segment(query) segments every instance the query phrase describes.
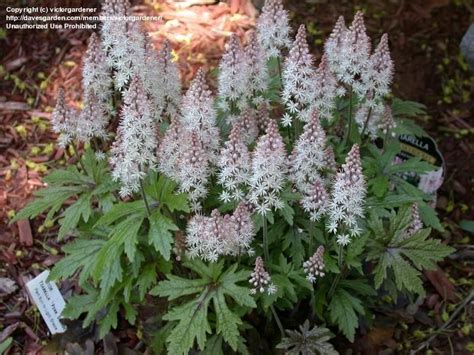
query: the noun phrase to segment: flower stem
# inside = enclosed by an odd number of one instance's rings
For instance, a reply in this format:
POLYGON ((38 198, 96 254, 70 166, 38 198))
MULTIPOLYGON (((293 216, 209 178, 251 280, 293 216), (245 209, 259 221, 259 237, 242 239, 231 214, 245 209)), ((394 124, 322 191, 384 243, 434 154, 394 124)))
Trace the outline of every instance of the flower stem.
POLYGON ((361 137, 363 137, 365 133, 368 126, 369 121, 371 116, 372 111, 372 107, 370 107, 368 111, 368 113, 366 119, 364 123, 363 129, 361 135, 361 137))
POLYGON ((349 89, 349 99, 348 124, 348 128, 347 132, 346 143, 349 142, 351 133, 352 125, 352 113, 353 99, 353 95, 352 84, 349 89))
POLYGON ((343 251, 344 253, 343 246, 341 245, 339 245, 338 262, 339 269, 340 268, 342 268, 343 260, 343 251))
POLYGON ((141 192, 145 205, 147 212, 148 217, 152 216, 151 215, 151 210, 149 205, 148 202, 145 192, 143 184, 142 179, 140 179, 140 186, 141 192))
POLYGON ((78 152, 78 150, 74 142, 72 141, 71 140, 71 145, 75 156, 84 172, 87 174, 87 170, 86 169, 78 152))
POLYGON ((343 251, 344 253, 343 246, 341 245, 339 245, 338 261, 339 271, 340 271, 335 277, 328 293, 329 298, 331 298, 332 297, 339 282, 341 277, 342 272, 343 260, 343 251))
POLYGON ((278 70, 280 82, 281 89, 283 89, 283 86, 282 71, 280 57, 278 56, 277 58, 278 70))
POLYGON ((390 129, 387 128, 385 133, 385 137, 384 139, 382 152, 386 152, 385 151, 388 145, 388 141, 390 137, 390 129))
POLYGON ((273 305, 270 305, 270 308, 277 324, 281 334, 282 338, 286 335, 285 334, 284 329, 276 311, 273 305))
POLYGON ((268 233, 267 221, 266 216, 263 216, 263 242, 264 252, 265 262, 269 263, 270 261, 268 243, 268 237, 267 233, 268 233))

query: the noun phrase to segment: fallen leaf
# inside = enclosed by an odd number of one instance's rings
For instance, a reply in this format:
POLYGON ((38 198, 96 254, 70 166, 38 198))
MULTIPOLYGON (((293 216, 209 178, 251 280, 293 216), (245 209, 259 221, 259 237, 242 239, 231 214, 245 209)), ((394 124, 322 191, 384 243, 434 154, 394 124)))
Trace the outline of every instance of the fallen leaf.
POLYGON ((0 110, 9 111, 26 111, 30 109, 29 105, 27 103, 21 102, 10 101, 8 102, 0 102, 0 110))
POLYGON ((24 219, 26 220, 19 220, 17 223, 19 229, 20 243, 23 245, 27 246, 31 246, 33 245, 33 241, 31 228, 29 220, 24 219))
POLYGON ((424 271, 424 274, 435 288, 438 293, 446 300, 453 302, 458 301, 458 297, 454 286, 449 280, 445 273, 440 269, 432 271, 424 271))

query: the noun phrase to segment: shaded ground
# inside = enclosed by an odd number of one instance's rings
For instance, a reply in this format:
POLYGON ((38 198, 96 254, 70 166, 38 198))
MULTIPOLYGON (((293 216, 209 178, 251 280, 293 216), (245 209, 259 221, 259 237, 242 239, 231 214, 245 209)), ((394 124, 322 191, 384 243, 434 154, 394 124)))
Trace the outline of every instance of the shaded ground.
MULTIPOLYGON (((370 354, 385 349, 406 353, 430 338, 441 325, 446 324, 472 287, 473 255, 469 235, 456 226, 463 220, 474 220, 474 193, 472 156, 474 151, 473 84, 472 75, 459 55, 458 44, 472 17, 474 4, 469 0, 363 1, 309 1, 287 2, 293 17, 293 26, 305 22, 316 56, 320 55, 323 41, 330 32, 338 16, 342 13, 348 21, 357 8, 366 11, 369 31, 372 38, 379 38, 383 32, 388 32, 396 69, 394 91, 397 96, 424 103, 429 111, 422 124, 437 140, 446 160, 446 180, 439 194, 438 207, 447 231, 440 236, 459 250, 444 266, 442 270, 426 276, 430 284, 426 301, 416 307, 401 304, 394 310, 381 310, 373 327, 362 327, 362 333, 353 349, 364 354, 370 354)), ((14 287, 7 290, 0 289, 0 338, 13 334, 17 351, 36 353, 47 338, 47 331, 39 315, 31 305, 23 286, 26 281, 57 260, 60 247, 55 241, 55 228, 40 218, 30 224, 26 222, 11 228, 7 224, 12 214, 23 206, 33 190, 42 185, 41 177, 49 167, 64 164, 72 157, 54 145, 54 135, 50 132, 48 120, 58 87, 65 86, 69 101, 80 101, 80 63, 89 33, 85 31, 45 33, 46 32, 0 33, 5 55, 1 60, 0 109, 0 276, 14 280, 14 287)), ((181 66, 184 80, 188 81, 200 65, 215 66, 229 34, 234 31, 243 37, 252 26, 254 11, 242 1, 234 1, 232 7, 225 4, 177 9, 164 1, 149 1, 149 5, 136 7, 135 11, 141 13, 159 12, 163 17, 163 23, 147 24, 147 28, 159 46, 163 35, 170 39, 181 66)), ((466 304, 449 324, 451 328, 431 341, 431 349, 439 353, 468 354, 466 347, 472 339, 472 309, 466 304)), ((132 348, 140 344, 135 331, 124 324, 115 336, 132 348)))

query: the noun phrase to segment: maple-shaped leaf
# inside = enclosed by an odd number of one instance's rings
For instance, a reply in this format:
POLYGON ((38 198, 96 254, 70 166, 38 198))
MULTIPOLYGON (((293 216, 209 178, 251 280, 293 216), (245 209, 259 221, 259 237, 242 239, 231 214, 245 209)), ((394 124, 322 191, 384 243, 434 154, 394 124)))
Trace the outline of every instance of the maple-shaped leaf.
POLYGON ((451 247, 442 244, 440 240, 430 238, 431 228, 422 229, 410 236, 408 232, 412 217, 410 206, 400 208, 397 212, 391 211, 387 223, 375 216, 369 220, 368 224, 372 235, 369 239, 369 250, 367 260, 376 260, 376 266, 374 270, 375 285, 378 289, 387 278, 390 271, 393 275, 396 287, 400 291, 407 291, 422 295, 425 293, 420 275, 422 270, 432 270, 437 268, 436 264, 454 251, 451 247))
POLYGON ((303 325, 299 325, 299 330, 285 330, 288 336, 283 338, 277 346, 278 349, 284 349, 288 355, 310 355, 314 354, 327 355, 339 354, 334 348, 333 345, 328 342, 333 336, 327 328, 315 326, 311 328, 308 320, 306 320, 303 325))
POLYGON ((194 345, 195 339, 201 351, 205 347, 208 335, 212 330, 208 318, 209 308, 212 303, 215 313, 215 332, 221 335, 235 352, 239 346, 239 331, 238 327, 242 322, 239 315, 232 310, 234 304, 250 308, 256 307, 255 302, 251 296, 249 288, 237 284, 249 278, 249 271, 237 270, 238 264, 233 265, 223 272, 223 262, 213 263, 207 265, 200 261, 194 260, 183 264, 200 276, 196 279, 186 279, 178 276, 168 275, 166 280, 159 283, 150 293, 163 297, 167 297, 169 301, 186 298, 179 306, 173 305, 163 319, 176 322, 167 339, 167 351, 172 354, 186 354, 194 345), (229 297, 234 302, 229 302, 229 297))

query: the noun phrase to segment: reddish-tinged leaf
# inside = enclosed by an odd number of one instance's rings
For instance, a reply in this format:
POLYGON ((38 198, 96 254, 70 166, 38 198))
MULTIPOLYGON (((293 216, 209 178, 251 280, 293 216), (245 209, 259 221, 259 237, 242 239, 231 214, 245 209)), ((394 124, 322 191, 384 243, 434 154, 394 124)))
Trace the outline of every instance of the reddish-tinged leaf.
POLYGON ((20 242, 21 244, 27 246, 31 246, 33 245, 33 241, 31 228, 30 224, 28 220, 18 220, 17 225, 19 230, 20 242))
POLYGON ((435 288, 438 293, 446 300, 453 302, 459 301, 454 285, 450 281, 446 275, 441 269, 438 269, 433 271, 424 271, 424 274, 435 288))

